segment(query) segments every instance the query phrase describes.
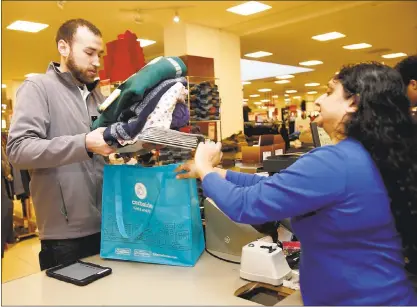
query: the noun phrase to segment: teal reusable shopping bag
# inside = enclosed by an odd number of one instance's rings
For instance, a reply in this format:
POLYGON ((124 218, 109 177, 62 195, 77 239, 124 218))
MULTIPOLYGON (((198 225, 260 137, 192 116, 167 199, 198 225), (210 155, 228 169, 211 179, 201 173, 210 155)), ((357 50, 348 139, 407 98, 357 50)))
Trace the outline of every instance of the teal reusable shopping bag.
POLYGON ((100 257, 105 258, 154 263, 187 266, 193 266, 203 251, 205 245, 199 206, 196 181, 192 179, 179 180, 175 178, 175 169, 178 164, 148 168, 139 166, 123 165, 106 165, 104 169, 102 212, 102 232, 100 257))

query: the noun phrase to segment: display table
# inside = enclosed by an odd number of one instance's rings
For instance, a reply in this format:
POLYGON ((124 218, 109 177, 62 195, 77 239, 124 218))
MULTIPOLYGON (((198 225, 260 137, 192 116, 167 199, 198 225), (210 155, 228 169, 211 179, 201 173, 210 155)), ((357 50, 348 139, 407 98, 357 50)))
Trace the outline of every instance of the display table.
MULTIPOLYGON (((102 260, 98 255, 84 260, 114 269, 112 274, 84 287, 80 287, 47 277, 43 271, 20 279, 2 284, 2 305, 9 305, 136 305, 253 305, 257 305, 256 303, 234 296, 235 291, 249 282, 239 278, 239 265, 224 262, 204 253, 194 267, 180 267, 108 260, 102 260)), ((301 305, 300 294, 296 292, 279 303, 279 305, 301 305)))

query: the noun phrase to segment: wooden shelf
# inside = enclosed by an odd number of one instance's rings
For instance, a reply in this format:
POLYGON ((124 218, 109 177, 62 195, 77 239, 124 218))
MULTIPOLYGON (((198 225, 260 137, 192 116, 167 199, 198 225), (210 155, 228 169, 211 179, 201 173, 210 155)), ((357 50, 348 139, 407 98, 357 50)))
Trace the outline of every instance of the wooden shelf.
POLYGON ((190 123, 207 122, 220 122, 220 120, 190 120, 190 123))

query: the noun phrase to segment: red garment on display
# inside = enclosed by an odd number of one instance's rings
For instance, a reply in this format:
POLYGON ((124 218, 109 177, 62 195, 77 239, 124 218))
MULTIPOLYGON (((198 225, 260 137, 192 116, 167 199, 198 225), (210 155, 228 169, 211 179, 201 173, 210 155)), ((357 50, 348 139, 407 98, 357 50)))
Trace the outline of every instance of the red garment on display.
POLYGON ((99 72, 100 79, 110 79, 111 82, 123 81, 138 71, 145 66, 145 60, 142 47, 140 45, 135 34, 129 31, 127 31, 123 34, 118 35, 118 39, 106 43, 107 50, 107 54, 104 58, 104 69, 99 72))

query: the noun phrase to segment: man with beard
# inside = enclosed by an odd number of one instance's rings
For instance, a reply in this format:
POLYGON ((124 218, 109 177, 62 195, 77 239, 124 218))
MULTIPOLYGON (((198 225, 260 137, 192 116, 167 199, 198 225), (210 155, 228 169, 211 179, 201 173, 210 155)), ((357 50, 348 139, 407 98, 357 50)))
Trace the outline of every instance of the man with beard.
POLYGON ((19 169, 29 169, 31 177, 30 187, 34 204, 41 243, 39 258, 41 270, 99 253, 100 247, 100 236, 103 157, 115 152, 103 139, 104 127, 91 131, 92 120, 98 115, 97 106, 104 101, 97 84, 96 78, 101 56, 103 52, 103 42, 100 30, 88 21, 82 19, 68 20, 59 28, 56 38, 57 48, 61 57, 60 63, 50 63, 46 74, 40 74, 26 79, 18 90, 13 118, 8 138, 7 151, 10 162, 19 169))

